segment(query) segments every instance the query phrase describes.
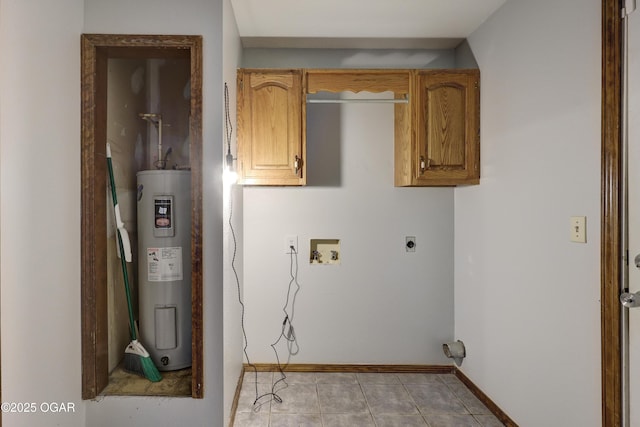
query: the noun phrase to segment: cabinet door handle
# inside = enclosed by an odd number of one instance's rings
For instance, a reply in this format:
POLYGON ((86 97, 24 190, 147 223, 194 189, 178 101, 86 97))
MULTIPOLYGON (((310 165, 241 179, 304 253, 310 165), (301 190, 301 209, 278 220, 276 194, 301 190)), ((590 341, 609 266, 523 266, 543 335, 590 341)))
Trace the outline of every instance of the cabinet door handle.
POLYGON ((295 173, 297 176, 300 172, 301 167, 302 159, 295 155, 294 162, 294 167, 295 173))

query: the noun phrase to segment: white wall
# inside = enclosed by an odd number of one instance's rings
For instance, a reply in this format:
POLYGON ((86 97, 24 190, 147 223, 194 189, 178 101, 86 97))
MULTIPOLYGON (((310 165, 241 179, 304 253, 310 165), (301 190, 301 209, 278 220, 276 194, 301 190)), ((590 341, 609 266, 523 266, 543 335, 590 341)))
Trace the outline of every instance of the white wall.
MULTIPOLYGON (((629 16, 629 137, 629 207, 629 249, 630 259, 634 259, 640 252, 640 219, 638 213, 640 209, 640 187, 636 184, 640 182, 640 138, 640 123, 638 119, 640 115, 640 82, 637 77, 640 73, 640 13, 636 12, 629 16)), ((630 412, 630 426, 640 425, 640 341, 638 331, 640 331, 640 314, 638 310, 633 309, 629 311, 630 337, 630 402, 629 406, 630 412)), ((629 292, 640 292, 640 269, 629 267, 629 292)))
MULTIPOLYGON (((284 318, 283 312, 290 280, 290 255, 285 254, 284 237, 291 234, 298 236, 299 291, 295 298, 294 323, 300 351, 289 361, 293 363, 450 364, 441 351, 441 343, 453 337, 453 190, 449 188, 394 188, 393 183, 393 106, 386 104, 363 104, 329 105, 307 104, 307 150, 308 186, 300 188, 244 187, 244 239, 243 243, 248 350, 252 362, 276 363, 271 344, 278 338, 284 318), (341 265, 323 266, 309 265, 309 239, 341 239, 341 265), (417 236, 416 253, 405 252, 405 236, 417 236)), ((275 50, 273 55, 261 54, 243 57, 243 66, 299 66, 313 62, 315 66, 394 66, 400 68, 414 60, 436 62, 437 56, 427 52, 400 52, 393 56, 342 52, 333 56, 320 52, 326 61, 320 64, 315 56, 318 51, 288 53, 283 50, 275 50)), ((278 345, 279 358, 286 361, 284 346, 278 345)), ((446 51, 447 60, 453 61, 453 55, 446 51)))
POLYGON ((481 185, 455 190, 455 334, 467 345, 467 356, 461 369, 521 426, 600 426, 600 306, 599 302, 600 194, 600 2, 596 0, 510 0, 468 39, 482 72, 481 129, 481 185), (569 243, 569 216, 587 215, 587 244, 569 243))
MULTIPOLYGON (((222 1, 158 2, 94 1, 62 0, 53 5, 48 2, 3 0, 0 6, 0 48, 3 58, 0 64, 0 160, 1 182, 14 184, 2 187, 0 219, 2 266, 1 324, 6 325, 2 332, 2 401, 29 402, 73 402, 77 411, 70 414, 3 415, 5 426, 100 426, 123 425, 176 426, 188 420, 190 425, 222 426, 227 424, 229 408, 241 366, 238 322, 233 309, 228 310, 229 326, 224 338, 230 349, 223 365, 222 332, 222 185, 221 181, 222 89, 222 1), (111 397, 85 403, 81 400, 80 315, 80 34, 84 33, 201 34, 204 38, 204 139, 203 156, 204 190, 205 400, 111 397)), ((230 76, 231 97, 235 101, 235 68, 239 55, 237 31, 227 18, 224 35, 229 39, 226 76, 230 76)), ((230 4, 225 0, 224 14, 230 16, 230 4)))
POLYGON ((85 410, 81 400, 80 319, 80 39, 83 19, 83 0, 39 1, 3 0, 0 6, 0 94, 0 181, 2 185, 0 200, 0 263, 2 344, 2 400, 8 402, 36 402, 37 413, 28 414, 3 413, 3 425, 9 427, 26 426, 30 427, 60 425, 75 427, 85 426, 85 410), (74 403, 76 412, 64 414, 43 413, 39 405, 53 401, 74 403))
POLYGON ((249 48, 243 49, 242 60, 242 66, 246 68, 381 68, 450 68, 455 66, 456 52, 452 49, 441 50, 429 49, 403 49, 399 50, 379 49, 330 49, 266 48, 249 48))
MULTIPOLYGON (((221 167, 222 80, 231 80, 231 64, 219 64, 239 55, 234 29, 224 26, 225 53, 220 28, 230 9, 227 1, 190 0, 186 1, 60 0, 56 2, 5 0, 0 1, 0 183, 0 259, 3 401, 74 402, 75 414, 3 415, 5 426, 125 426, 224 425, 234 374, 223 374, 224 368, 239 371, 236 309, 227 309, 230 287, 228 265, 222 290, 223 235, 221 167), (80 36, 80 32, 202 34, 204 38, 204 176, 204 180, 205 400, 108 397, 84 404, 80 396, 80 36), (223 300, 230 327, 223 329, 223 300), (222 342, 236 348, 223 355, 222 342)), ((511 0, 471 37, 470 43, 482 71, 482 185, 455 190, 455 337, 465 341, 469 354, 462 369, 521 425, 599 425, 599 185, 600 3, 595 0, 511 0), (588 244, 568 243, 568 216, 588 215, 588 244)), ((296 330, 302 348, 297 363, 441 363, 439 343, 452 337, 453 195, 450 189, 396 189, 392 187, 390 129, 392 119, 383 106, 348 105, 337 110, 319 108, 310 130, 311 151, 322 157, 323 132, 339 137, 328 154, 340 153, 340 184, 300 189, 245 189, 244 244, 247 300, 252 324, 250 350, 257 361, 273 361, 268 344, 277 336, 290 260, 281 251, 283 234, 298 233, 301 250, 296 330), (342 238, 344 262, 340 267, 311 267, 305 263, 309 237, 342 238), (404 254, 404 235, 418 236, 417 253, 404 254), (339 121, 338 129, 323 126, 323 117, 339 121)), ((328 182, 336 177, 316 165, 315 176, 328 182)))
POLYGON ((157 427, 182 425, 187 421, 190 426, 223 426, 223 360, 222 335, 223 311, 222 272, 223 244, 221 143, 222 127, 222 26, 223 0, 189 0, 178 2, 171 0, 144 0, 133 2, 122 0, 85 0, 85 33, 172 34, 203 35, 203 246, 204 288, 204 370, 205 374, 204 399, 136 397, 107 397, 87 404, 87 425, 93 427, 120 425, 151 426, 157 427))
MULTIPOLYGON (((242 221, 242 187, 225 185, 223 199, 224 232, 223 236, 224 248, 223 259, 224 283, 223 295, 224 325, 223 335, 224 361, 224 411, 225 419, 224 426, 228 424, 236 388, 242 369, 243 358, 242 351, 243 341, 240 327, 241 317, 241 307, 238 301, 238 287, 242 288, 243 253, 234 243, 234 234, 237 242, 241 243, 243 234, 242 221), (232 262, 238 275, 238 282, 236 282, 232 262), (229 225, 230 219, 234 228, 233 234, 229 225)), ((234 156, 236 152, 236 71, 239 66, 242 49, 232 8, 229 0, 224 0, 223 9, 224 14, 223 25, 223 81, 228 84, 229 96, 229 113, 231 124, 231 151, 234 156)), ((227 151, 226 145, 223 149, 225 156, 227 151)), ((228 142, 225 135, 223 142, 228 142)))

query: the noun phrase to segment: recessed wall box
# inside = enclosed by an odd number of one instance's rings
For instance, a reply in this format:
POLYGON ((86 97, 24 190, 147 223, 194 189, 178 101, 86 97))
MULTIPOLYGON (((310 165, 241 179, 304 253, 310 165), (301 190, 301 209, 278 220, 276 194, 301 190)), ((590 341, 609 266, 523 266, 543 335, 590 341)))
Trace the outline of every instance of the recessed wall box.
POLYGON ((405 248, 407 252, 415 252, 416 248, 416 237, 414 236, 406 236, 405 239, 405 248))
POLYGON ((340 240, 338 239, 310 239, 310 264, 316 264, 333 265, 341 263, 340 240))

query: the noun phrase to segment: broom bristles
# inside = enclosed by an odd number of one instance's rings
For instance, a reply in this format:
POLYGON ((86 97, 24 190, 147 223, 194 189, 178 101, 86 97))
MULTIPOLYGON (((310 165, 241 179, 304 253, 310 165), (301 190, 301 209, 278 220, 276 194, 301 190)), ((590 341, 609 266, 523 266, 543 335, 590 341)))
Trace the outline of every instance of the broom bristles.
POLYGON ((125 350, 124 361, 124 368, 125 370, 134 374, 146 377, 149 380, 153 382, 159 382, 162 378, 157 368, 153 362, 149 354, 137 340, 132 340, 125 350))
POLYGON ((149 380, 153 382, 159 382, 162 378, 157 368, 150 357, 140 359, 144 376, 149 380))

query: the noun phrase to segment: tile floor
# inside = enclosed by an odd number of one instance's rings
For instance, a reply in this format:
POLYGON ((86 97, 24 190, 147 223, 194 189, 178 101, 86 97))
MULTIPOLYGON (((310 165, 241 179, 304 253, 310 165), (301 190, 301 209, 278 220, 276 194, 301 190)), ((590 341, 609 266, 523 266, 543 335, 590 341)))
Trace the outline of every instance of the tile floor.
MULTIPOLYGON (((320 427, 355 427, 364 426, 381 427, 418 426, 441 427, 494 427, 503 425, 466 387, 461 381, 452 374, 394 373, 308 373, 286 372, 286 384, 279 382, 274 389, 282 402, 278 402, 269 396, 259 399, 258 404, 253 405, 256 393, 256 377, 254 371, 247 371, 245 375, 233 427, 287 427, 291 426, 320 427)), ((258 372, 257 388, 259 395, 270 392, 272 383, 280 378, 280 373, 258 372)))

